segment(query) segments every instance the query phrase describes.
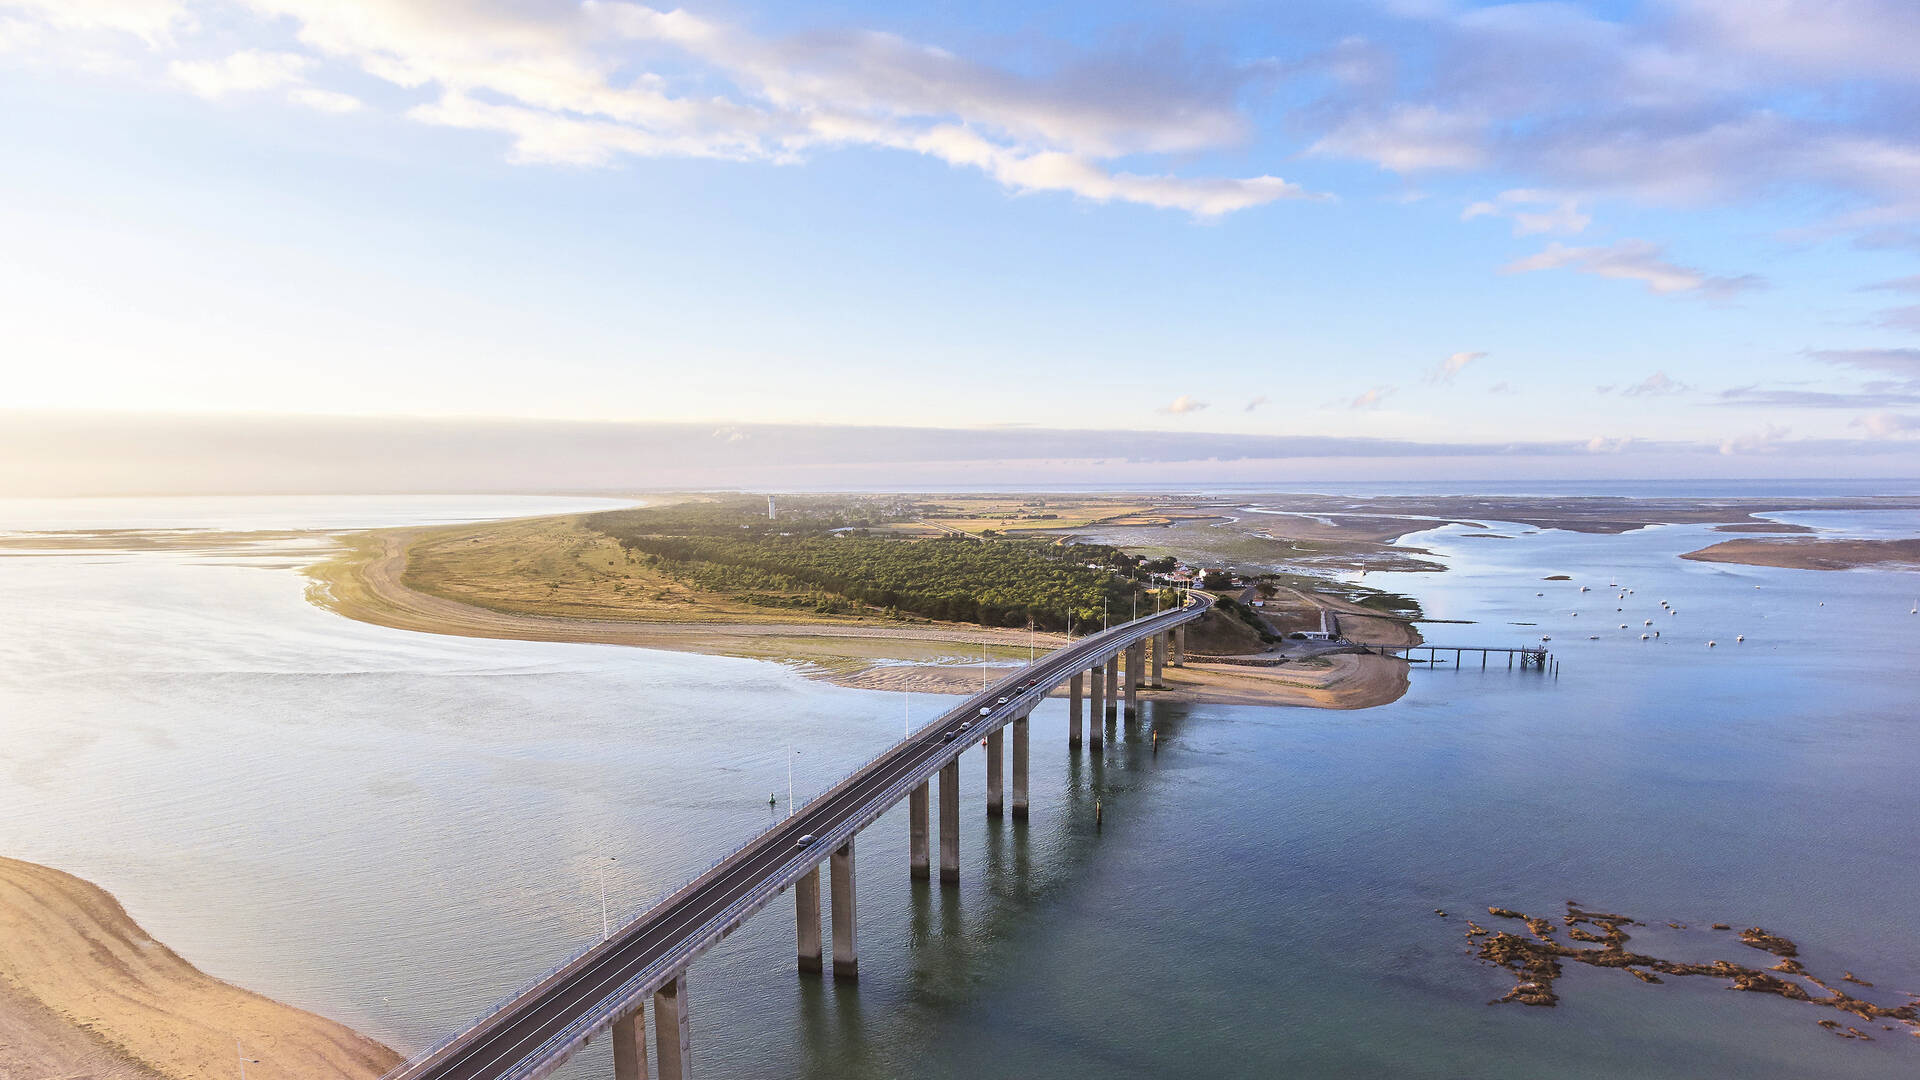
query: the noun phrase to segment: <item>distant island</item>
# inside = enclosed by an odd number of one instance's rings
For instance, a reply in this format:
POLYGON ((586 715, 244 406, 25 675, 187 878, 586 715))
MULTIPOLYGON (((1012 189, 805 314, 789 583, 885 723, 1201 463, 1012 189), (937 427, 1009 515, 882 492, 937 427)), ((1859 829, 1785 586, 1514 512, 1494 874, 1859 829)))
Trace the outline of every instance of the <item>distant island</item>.
POLYGON ((1871 566, 1920 568, 1920 539, 1824 539, 1809 537, 1794 537, 1782 539, 1748 539, 1724 541, 1680 556, 1695 561, 1816 570, 1842 570, 1871 566))

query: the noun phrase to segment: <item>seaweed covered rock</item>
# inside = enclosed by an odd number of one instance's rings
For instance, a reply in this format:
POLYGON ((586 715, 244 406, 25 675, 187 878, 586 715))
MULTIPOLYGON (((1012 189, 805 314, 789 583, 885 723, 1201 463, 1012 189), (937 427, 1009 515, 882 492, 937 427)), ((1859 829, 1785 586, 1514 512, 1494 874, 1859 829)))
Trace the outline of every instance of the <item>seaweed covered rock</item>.
MULTIPOLYGON (((1664 976, 1721 978, 1731 990, 1769 995, 1837 1010, 1866 1020, 1907 1024, 1920 1036, 1920 996, 1899 1007, 1876 1004, 1851 994, 1811 973, 1797 957, 1797 946, 1786 937, 1752 926, 1737 936, 1741 943, 1782 957, 1767 971, 1723 959, 1705 963, 1672 961, 1628 950, 1628 927, 1645 925, 1624 914, 1589 911, 1570 899, 1561 920, 1575 946, 1558 941, 1552 921, 1505 907, 1489 906, 1491 916, 1525 924, 1528 934, 1488 930, 1469 920, 1467 938, 1478 943, 1477 957, 1514 973, 1514 988, 1489 1004, 1515 1003, 1538 1007, 1554 1007, 1559 1001, 1555 986, 1567 962, 1627 972, 1645 984, 1661 984, 1664 976)), ((1839 1020, 1819 1020, 1820 1026, 1846 1039, 1869 1040, 1870 1036, 1854 1027, 1843 1027, 1839 1020)), ((1870 988, 1873 984, 1848 971, 1839 981, 1870 988)), ((1683 925, 1668 921, 1667 926, 1683 930, 1683 925)))

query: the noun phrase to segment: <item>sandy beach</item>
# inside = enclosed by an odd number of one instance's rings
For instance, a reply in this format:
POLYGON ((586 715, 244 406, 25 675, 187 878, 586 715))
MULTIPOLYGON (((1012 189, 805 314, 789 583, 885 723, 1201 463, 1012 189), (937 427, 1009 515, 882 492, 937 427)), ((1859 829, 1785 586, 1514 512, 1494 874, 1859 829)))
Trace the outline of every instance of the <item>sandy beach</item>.
MULTIPOLYGON (((1408 665, 1401 660, 1355 654, 1334 654, 1269 668, 1194 662, 1183 668, 1165 667, 1163 688, 1142 687, 1140 700, 1348 709, 1363 708, 1398 699, 1408 688, 1408 665)), ((964 667, 898 664, 872 667, 834 677, 835 683, 864 689, 961 694, 979 690, 978 671, 964 667)), ((1060 688, 1051 696, 1065 698, 1069 691, 1060 688)))
POLYGON ((247 1075, 256 1080, 371 1080, 399 1062, 398 1053, 336 1022, 271 1000, 203 973, 144 932, 109 893, 71 875, 36 864, 0 857, 0 1050, 0 1079, 17 1080, 87 1077, 96 1080, 195 1080, 236 1075, 239 1043, 248 1058, 247 1075))
MULTIPOLYGON (((1066 643, 1060 635, 952 624, 746 619, 729 612, 710 621, 660 621, 540 615, 485 607, 417 590, 405 582, 410 545, 431 533, 425 530, 394 530, 357 536, 346 555, 309 568, 312 601, 354 619, 400 629, 459 636, 610 644, 771 660, 793 664, 806 675, 851 687, 920 693, 962 693, 976 688, 980 670, 957 663, 983 654, 1003 660, 1024 658, 1029 647, 1048 651, 1066 643)), ((1406 690, 1406 664, 1394 659, 1352 656, 1266 668, 1199 665, 1167 670, 1168 689, 1149 692, 1173 701, 1358 708, 1394 701, 1406 690)), ((1419 637, 1403 622, 1336 600, 1329 600, 1354 639, 1399 644, 1419 637)))

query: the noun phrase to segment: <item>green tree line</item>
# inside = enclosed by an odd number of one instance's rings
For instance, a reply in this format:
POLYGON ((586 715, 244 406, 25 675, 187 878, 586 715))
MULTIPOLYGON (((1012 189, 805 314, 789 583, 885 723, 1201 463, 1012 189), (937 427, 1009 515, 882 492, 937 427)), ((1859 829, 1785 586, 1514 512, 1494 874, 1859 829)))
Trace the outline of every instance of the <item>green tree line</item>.
POLYGON ((824 611, 876 608, 934 619, 1065 630, 1070 614, 1075 629, 1098 627, 1104 601, 1117 621, 1131 615, 1135 584, 1123 575, 1133 572, 1135 559, 1103 545, 1063 545, 1042 539, 910 539, 864 535, 860 528, 900 509, 893 506, 810 506, 793 521, 766 522, 762 500, 757 521, 750 518, 753 507, 740 502, 725 508, 709 504, 593 515, 585 520, 658 569, 690 584, 774 606, 805 606, 824 611))

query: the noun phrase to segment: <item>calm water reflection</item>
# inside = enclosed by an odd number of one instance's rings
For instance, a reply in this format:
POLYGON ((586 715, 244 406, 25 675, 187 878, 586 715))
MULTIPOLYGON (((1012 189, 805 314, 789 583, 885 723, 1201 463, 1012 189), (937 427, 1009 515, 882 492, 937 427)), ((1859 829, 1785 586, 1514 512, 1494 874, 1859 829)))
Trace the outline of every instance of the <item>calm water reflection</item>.
MULTIPOLYGON (((1611 971, 1571 971, 1557 1011, 1486 1007, 1509 983, 1466 957, 1457 916, 1495 903, 1550 912, 1568 897, 1657 921, 1759 923, 1797 939, 1814 970, 1853 970, 1889 989, 1920 989, 1920 871, 1916 856, 1915 574, 1819 574, 1683 563, 1671 556, 1718 537, 1693 527, 1600 538, 1548 532, 1496 542, 1445 529, 1405 541, 1446 553, 1453 572, 1369 581, 1419 595, 1435 617, 1475 621, 1428 628, 1435 641, 1518 643, 1549 634, 1565 665, 1558 681, 1494 669, 1420 671, 1402 703, 1358 713, 1149 704, 1143 721, 1118 725, 1102 760, 1066 754, 1064 704, 1036 715, 1030 823, 986 822, 978 795, 965 799, 964 884, 957 894, 908 881, 904 807, 859 839, 861 982, 856 990, 793 976, 790 913, 777 903, 693 969, 695 1059, 707 1075, 840 1077, 1273 1075, 1455 1077, 1913 1076, 1920 1038, 1844 1044, 1813 1026, 1826 1013, 1689 979, 1650 988, 1611 971), (1648 617, 1662 618, 1659 643, 1637 640, 1648 617)), ((772 664, 604 647, 431 638, 356 624, 307 607, 298 575, 243 559, 145 553, 0 560, 0 849, 78 873, 115 892, 148 929, 211 972, 344 1020, 404 1049, 424 1045, 599 931, 601 869, 619 908, 637 907, 768 821, 770 793, 784 806, 789 743, 799 790, 818 790, 901 733, 903 699, 814 684, 772 664)), ((611 1075, 598 1044, 567 1068, 570 1077, 611 1075)), ((985 786, 980 754, 968 756, 967 791, 985 786)))

